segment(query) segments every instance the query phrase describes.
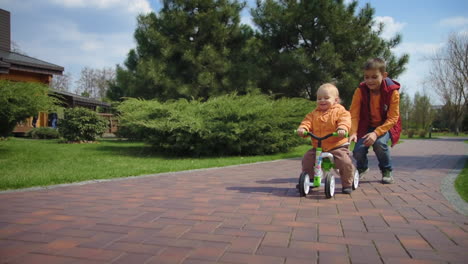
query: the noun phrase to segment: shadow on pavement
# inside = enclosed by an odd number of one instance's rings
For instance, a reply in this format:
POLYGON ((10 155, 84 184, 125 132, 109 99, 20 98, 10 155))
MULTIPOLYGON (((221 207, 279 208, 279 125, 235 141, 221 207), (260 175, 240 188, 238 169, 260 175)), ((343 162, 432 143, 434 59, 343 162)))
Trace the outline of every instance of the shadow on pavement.
MULTIPOLYGON (((443 162, 450 160, 458 160, 466 157, 463 155, 437 155, 415 156, 402 156, 392 156, 392 163, 395 171, 399 169, 407 170, 406 169, 412 170, 421 168, 428 169, 433 168, 446 169, 452 169, 454 165, 453 162, 443 162)), ((377 164, 375 167, 371 167, 371 169, 376 168, 373 170, 378 170, 377 164)), ((377 162, 375 159, 375 165, 377 162)))
POLYGON ((291 183, 296 183, 298 180, 298 178, 273 178, 275 179, 264 180, 256 181, 256 183, 265 184, 274 184, 291 183))
MULTIPOLYGON (((285 187, 253 186, 237 186, 227 187, 226 190, 231 190, 238 191, 242 193, 270 193, 277 196, 284 197, 300 197, 298 191, 295 186, 298 181, 298 178, 275 178, 273 179, 257 181, 255 183, 266 184, 288 184, 293 183, 294 187, 289 188, 285 187)), ((319 200, 326 199, 324 191, 324 186, 317 188, 313 188, 310 192, 305 198, 310 199, 317 199, 319 200)), ((342 188, 341 185, 341 181, 339 177, 335 177, 336 184, 335 193, 341 195, 342 188)), ((371 179, 367 182, 373 182, 371 179)))
POLYGON ((411 138, 406 139, 402 139, 402 141, 408 140, 421 141, 448 141, 455 142, 457 141, 462 142, 466 140, 468 140, 468 137, 435 137, 435 138, 417 139, 409 139, 411 138))
POLYGON ((292 191, 290 190, 295 190, 295 188, 288 188, 268 187, 262 187, 256 186, 252 187, 244 186, 235 186, 231 187, 228 187, 225 189, 230 190, 238 191, 242 193, 270 193, 274 194, 278 196, 286 197, 287 196, 292 196, 287 193, 292 191))

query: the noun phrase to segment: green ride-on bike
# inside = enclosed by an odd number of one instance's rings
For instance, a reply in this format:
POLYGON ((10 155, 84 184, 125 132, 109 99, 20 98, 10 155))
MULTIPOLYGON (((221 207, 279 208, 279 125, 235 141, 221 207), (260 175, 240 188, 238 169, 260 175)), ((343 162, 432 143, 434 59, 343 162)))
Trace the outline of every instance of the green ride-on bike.
MULTIPOLYGON (((333 155, 329 152, 323 152, 321 147, 322 141, 332 136, 338 136, 338 133, 334 132, 323 137, 318 137, 310 132, 304 131, 304 136, 309 136, 317 140, 316 158, 314 168, 314 178, 313 182, 310 181, 310 177, 307 172, 303 172, 300 174, 298 186, 299 192, 301 196, 305 196, 309 193, 311 188, 323 186, 325 187, 325 194, 326 198, 332 198, 335 193, 335 174, 339 177, 339 171, 335 167, 334 159, 333 155), (322 184, 322 179, 324 179, 324 184, 322 184)), ((359 182, 359 174, 357 170, 354 170, 352 189, 354 190, 358 188, 359 182)))

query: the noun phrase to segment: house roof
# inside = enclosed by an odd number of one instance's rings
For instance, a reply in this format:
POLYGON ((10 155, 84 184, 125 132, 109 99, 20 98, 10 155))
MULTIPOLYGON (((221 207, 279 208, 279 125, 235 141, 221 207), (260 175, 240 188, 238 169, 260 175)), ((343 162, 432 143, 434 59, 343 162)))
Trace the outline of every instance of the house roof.
POLYGON ((4 73, 5 70, 16 70, 36 73, 62 75, 64 68, 60 66, 47 62, 25 55, 10 51, 0 50, 0 73, 4 73))
POLYGON ((4 62, 0 60, 0 73, 8 74, 7 73, 9 72, 10 64, 11 63, 4 62))
POLYGON ((111 107, 111 104, 106 102, 99 101, 99 100, 82 96, 68 92, 55 90, 52 90, 52 92, 60 96, 64 97, 72 102, 73 106, 77 105, 88 106, 99 106, 108 108, 111 107))

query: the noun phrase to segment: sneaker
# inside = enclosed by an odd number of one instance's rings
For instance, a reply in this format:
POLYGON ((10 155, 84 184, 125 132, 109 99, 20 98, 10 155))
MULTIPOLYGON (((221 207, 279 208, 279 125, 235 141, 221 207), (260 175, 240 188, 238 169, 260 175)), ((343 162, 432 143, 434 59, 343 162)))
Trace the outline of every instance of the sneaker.
POLYGON ((362 179, 364 175, 368 172, 369 172, 369 168, 364 168, 366 169, 358 169, 359 177, 359 179, 362 179))
POLYGON ((392 171, 388 170, 384 170, 386 171, 382 171, 382 183, 385 184, 393 184, 394 182, 393 176, 392 175, 392 171))
POLYGON ((342 193, 345 194, 351 194, 353 190, 352 191, 352 187, 345 187, 342 189, 342 193))

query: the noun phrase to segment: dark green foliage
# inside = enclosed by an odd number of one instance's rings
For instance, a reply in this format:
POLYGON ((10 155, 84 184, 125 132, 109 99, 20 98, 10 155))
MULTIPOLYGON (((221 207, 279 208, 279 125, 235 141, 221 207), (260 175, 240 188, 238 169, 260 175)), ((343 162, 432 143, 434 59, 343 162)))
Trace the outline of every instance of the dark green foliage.
POLYGON ((243 67, 245 59, 249 57, 244 50, 247 42, 253 35, 253 31, 247 26, 240 26, 240 12, 246 4, 230 0, 165 0, 162 9, 158 14, 139 15, 135 35, 137 48, 129 52, 124 67, 118 66, 116 72, 116 82, 111 85, 108 96, 115 100, 120 100, 124 96, 145 98, 150 99, 157 98, 161 100, 184 98, 204 98, 236 91, 244 94, 250 85, 248 67, 243 67))
POLYGON ((400 42, 399 36, 387 41, 380 37, 381 29, 376 32, 373 28, 374 11, 369 4, 357 12, 357 1, 347 5, 341 0, 291 1, 282 0, 278 1, 266 0, 257 2, 257 8, 252 11, 253 19, 260 29, 258 36, 262 43, 259 58, 265 58, 261 67, 269 71, 260 82, 262 91, 266 93, 273 93, 285 96, 306 96, 312 100, 315 99, 316 89, 325 82, 335 82, 345 105, 349 105, 354 90, 362 80, 362 66, 367 59, 374 57, 382 57, 387 60, 390 77, 396 78, 403 70, 408 60, 407 54, 397 59, 389 50, 400 42))
POLYGON ((247 25, 241 25, 239 15, 246 3, 235 0, 164 0, 162 9, 158 12, 139 16, 135 36, 137 47, 130 51, 123 66, 117 66, 115 82, 111 84, 107 96, 113 100, 121 100, 125 97, 165 100, 184 98, 188 100, 207 99, 211 97, 236 92, 241 95, 258 91, 277 97, 301 97, 315 100, 316 89, 325 82, 334 82, 339 89, 343 103, 348 108, 355 89, 363 79, 362 67, 367 58, 380 57, 386 60, 389 76, 395 79, 403 72, 408 61, 408 55, 397 57, 390 51, 401 42, 401 36, 397 35, 391 39, 382 39, 383 24, 376 25, 373 8, 368 4, 358 11, 357 1, 346 5, 344 0, 289 1, 285 0, 274 0, 257 1, 257 5, 251 12, 256 28, 256 32, 247 25))
POLYGON ((48 95, 49 91, 49 87, 45 85, 37 83, 14 82, 2 80, 0 80, 0 137, 6 137, 13 131, 17 123, 24 120, 29 117, 38 115, 40 111, 46 112, 55 109, 55 105, 59 101, 54 97, 48 95))
POLYGON ((131 99, 125 101, 118 107, 121 113, 119 129, 132 138, 142 139, 150 143, 159 151, 170 154, 195 156, 204 155, 250 155, 269 154, 288 151, 292 147, 296 146, 303 141, 294 135, 293 131, 303 119, 305 115, 313 109, 314 103, 304 99, 291 99, 273 100, 263 95, 252 95, 238 96, 231 94, 210 99, 206 102, 181 100, 162 103, 155 101, 150 101, 131 99))
POLYGON ((64 119, 59 120, 58 126, 60 134, 65 140, 72 141, 94 141, 98 136, 102 135, 105 131, 108 123, 95 112, 91 110, 84 108, 79 107, 75 108, 66 109, 64 113, 64 119))
POLYGON ((26 133, 26 136, 35 139, 55 139, 59 137, 59 133, 56 129, 48 127, 38 127, 40 128, 36 128, 32 129, 26 133))

